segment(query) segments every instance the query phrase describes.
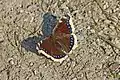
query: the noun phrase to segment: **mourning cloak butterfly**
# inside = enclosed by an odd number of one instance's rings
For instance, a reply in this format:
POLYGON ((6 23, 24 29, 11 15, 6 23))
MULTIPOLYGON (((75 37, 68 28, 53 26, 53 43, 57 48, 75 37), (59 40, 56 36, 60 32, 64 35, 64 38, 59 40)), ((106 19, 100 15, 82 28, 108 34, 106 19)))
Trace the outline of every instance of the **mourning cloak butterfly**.
POLYGON ((70 15, 65 15, 64 17, 60 19, 54 27, 53 31, 52 29, 52 34, 45 38, 41 41, 38 43, 37 49, 39 53, 41 53, 51 59, 58 62, 61 62, 67 58, 69 53, 71 53, 74 48, 75 50, 75 48, 77 44, 77 39, 74 33, 74 30, 73 23, 72 23, 70 15))

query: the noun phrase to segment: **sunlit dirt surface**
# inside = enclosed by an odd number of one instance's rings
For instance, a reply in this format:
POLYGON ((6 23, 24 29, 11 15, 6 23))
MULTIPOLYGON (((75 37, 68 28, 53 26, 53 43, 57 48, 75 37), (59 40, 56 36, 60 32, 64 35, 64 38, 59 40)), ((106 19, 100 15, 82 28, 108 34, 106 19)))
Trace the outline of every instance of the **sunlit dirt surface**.
MULTIPOLYGON (((0 0, 0 80, 120 80, 120 0, 0 0), (53 61, 40 54, 33 50, 34 51, 27 50, 21 46, 21 42, 28 38, 28 37, 32 37, 36 35, 40 32, 42 24, 43 16, 48 11, 52 12, 53 13, 57 15, 55 16, 61 16, 68 12, 72 15, 74 27, 75 27, 75 33, 77 37, 78 42, 78 46, 69 56, 65 61, 60 64, 53 61)), ((34 48, 34 46, 30 48, 34 48)))

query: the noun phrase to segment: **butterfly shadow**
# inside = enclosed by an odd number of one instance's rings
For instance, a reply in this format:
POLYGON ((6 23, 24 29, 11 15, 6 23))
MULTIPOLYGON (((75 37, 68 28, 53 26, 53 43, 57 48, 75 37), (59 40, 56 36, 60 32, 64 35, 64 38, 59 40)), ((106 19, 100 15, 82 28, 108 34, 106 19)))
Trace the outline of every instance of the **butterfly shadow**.
POLYGON ((38 54, 36 55, 40 55, 37 50, 36 47, 38 42, 42 40, 42 38, 35 36, 31 37, 29 37, 25 39, 21 42, 21 46, 27 51, 28 51, 38 54))
POLYGON ((43 35, 41 36, 37 36, 29 37, 25 39, 21 42, 21 46, 27 51, 30 51, 34 53, 38 54, 38 52, 36 48, 37 44, 38 43, 45 38, 50 35, 51 35, 55 25, 56 25, 57 21, 57 17, 53 15, 50 13, 45 13, 43 16, 43 20, 42 31, 43 35))

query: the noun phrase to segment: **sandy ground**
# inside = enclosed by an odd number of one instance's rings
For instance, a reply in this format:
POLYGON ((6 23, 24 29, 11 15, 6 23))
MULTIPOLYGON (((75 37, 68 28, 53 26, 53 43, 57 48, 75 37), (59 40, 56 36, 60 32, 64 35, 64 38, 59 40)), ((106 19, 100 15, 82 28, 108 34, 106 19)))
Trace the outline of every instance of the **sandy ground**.
POLYGON ((120 80, 120 0, 0 0, 0 80, 120 80), (75 27, 75 33, 77 37, 78 41, 78 46, 68 58, 62 63, 57 63, 41 55, 37 55, 37 54, 28 50, 28 51, 21 47, 21 42, 25 39, 32 36, 36 35, 36 30, 41 27, 42 19, 43 14, 47 12, 49 7, 51 9, 50 11, 60 16, 64 14, 68 10, 71 14, 73 18, 73 22, 75 27), (68 8, 66 11, 66 7, 68 8))

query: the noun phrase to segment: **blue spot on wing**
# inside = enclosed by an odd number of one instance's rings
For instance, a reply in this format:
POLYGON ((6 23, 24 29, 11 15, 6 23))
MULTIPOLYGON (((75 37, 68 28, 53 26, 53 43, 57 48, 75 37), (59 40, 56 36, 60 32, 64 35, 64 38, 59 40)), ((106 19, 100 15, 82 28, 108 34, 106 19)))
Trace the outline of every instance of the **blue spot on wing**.
POLYGON ((71 51, 74 45, 74 38, 72 34, 70 37, 70 49, 71 51))

